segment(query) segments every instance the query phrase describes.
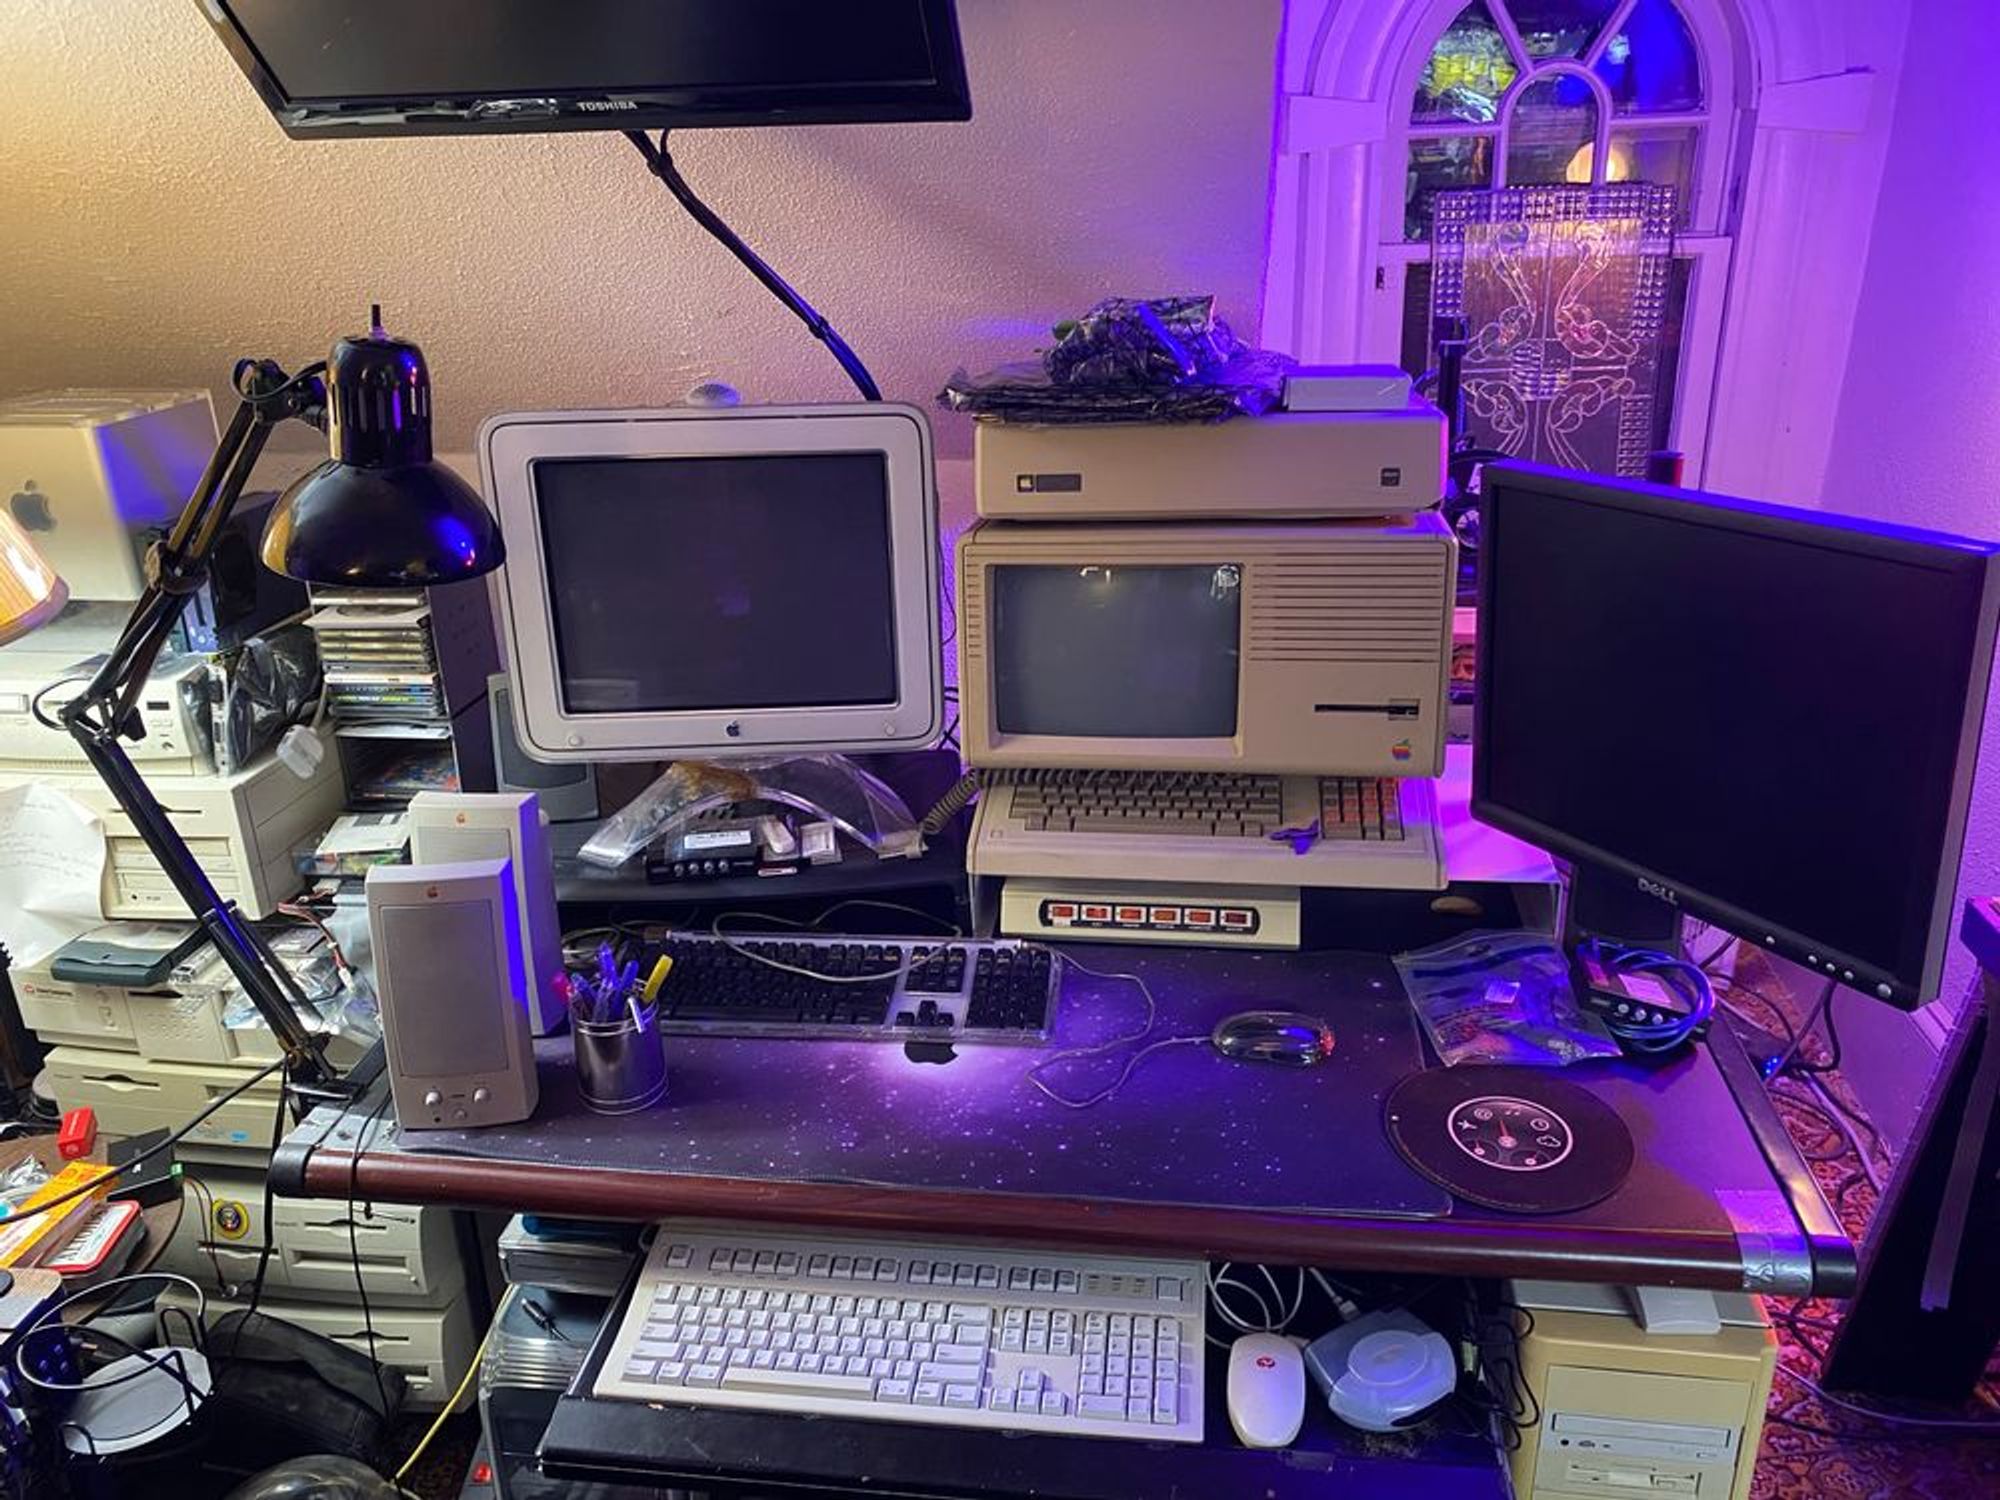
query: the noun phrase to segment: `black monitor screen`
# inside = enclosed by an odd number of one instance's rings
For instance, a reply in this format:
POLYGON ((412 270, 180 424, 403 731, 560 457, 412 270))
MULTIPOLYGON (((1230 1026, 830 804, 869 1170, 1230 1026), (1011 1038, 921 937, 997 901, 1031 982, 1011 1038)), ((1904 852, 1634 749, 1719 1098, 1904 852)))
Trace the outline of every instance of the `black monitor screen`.
POLYGON ((1192 566, 1006 565, 992 569, 991 646, 996 727, 1001 734, 1127 738, 1228 737, 1237 726, 1241 569, 1233 563, 1192 566))
POLYGON ((1675 888, 1685 904, 1783 930, 1911 983, 1922 973, 1941 868, 1955 865, 1949 813, 1969 691, 1984 696, 1985 667, 1976 668, 1984 552, 1863 530, 1859 523, 1523 471, 1493 475, 1484 501, 1475 812, 1575 858, 1603 857, 1675 888))
MULTIPOLYGON (((933 106, 883 118, 962 118, 964 85, 951 0, 871 0, 859 5, 820 0, 315 0, 224 0, 230 39, 242 63, 276 101, 358 106, 374 102, 418 109, 459 100, 532 100, 565 95, 671 97, 687 123, 750 106, 770 114, 856 111, 857 119, 886 103, 933 106)), ((603 126, 631 125, 630 106, 600 106, 603 126)))
POLYGON ((562 701, 573 714, 890 704, 898 700, 887 463, 879 452, 758 456, 537 460, 532 467, 562 701))

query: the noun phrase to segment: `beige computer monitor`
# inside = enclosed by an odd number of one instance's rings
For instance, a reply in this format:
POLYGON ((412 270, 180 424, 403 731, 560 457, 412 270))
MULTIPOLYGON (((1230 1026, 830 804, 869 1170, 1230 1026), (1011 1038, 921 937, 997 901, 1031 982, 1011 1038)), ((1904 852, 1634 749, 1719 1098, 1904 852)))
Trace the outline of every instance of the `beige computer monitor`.
POLYGON ((982 521, 961 536, 957 550, 962 744, 974 767, 1045 767, 1433 777, 1441 772, 1457 545, 1445 521, 1428 512, 1391 521, 1290 523, 1197 522, 1097 525, 982 521))

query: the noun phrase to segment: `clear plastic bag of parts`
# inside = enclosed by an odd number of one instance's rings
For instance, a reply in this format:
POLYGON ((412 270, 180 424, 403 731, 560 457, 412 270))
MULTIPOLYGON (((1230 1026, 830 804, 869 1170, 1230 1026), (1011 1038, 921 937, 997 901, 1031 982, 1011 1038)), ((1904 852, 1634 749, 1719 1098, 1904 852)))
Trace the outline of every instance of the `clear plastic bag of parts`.
POLYGON ((1578 1007, 1571 987, 1569 961, 1559 944, 1547 935, 1528 932, 1477 931, 1431 947, 1396 955, 1394 960, 1421 1023, 1444 1064, 1489 1063, 1560 1066, 1588 1059, 1619 1056, 1620 1048, 1598 1022, 1578 1007))
MULTIPOLYGON (((367 965, 365 908, 332 908, 324 915, 321 926, 267 927, 262 931, 268 947, 294 980, 307 1003, 303 1019, 310 1031, 327 1036, 342 1036, 367 1046, 381 1035, 379 1012, 373 991, 361 969, 367 965), (358 915, 362 947, 357 951, 353 931, 342 934, 343 924, 351 929, 358 915)), ((170 980, 171 988, 180 994, 179 1005, 201 1012, 219 1000, 225 1030, 264 1033, 267 1024, 218 953, 204 946, 175 968, 170 980)), ((239 1041, 240 1055, 255 1061, 276 1045, 266 1035, 239 1041)))
POLYGON ((885 858, 915 852, 919 843, 917 823, 900 796, 878 778, 842 755, 746 758, 725 763, 675 762, 624 809, 606 819, 579 851, 579 858, 612 869, 641 854, 647 847, 700 818, 732 808, 742 812, 764 806, 790 808, 817 820, 829 821, 845 836, 885 858))
POLYGON ((208 680, 210 716, 218 774, 229 775, 245 767, 277 740, 287 727, 301 720, 321 692, 322 677, 316 639, 306 625, 296 623, 253 638, 238 649, 215 658, 208 680))
POLYGON ((1157 299, 1108 298, 1054 330, 1055 341, 1038 359, 1004 364, 976 378, 958 370, 938 396, 942 407, 999 420, 1047 424, 1123 421, 1214 422, 1241 414, 1258 415, 1278 405, 1290 357, 1243 344, 1214 312, 1212 295, 1192 295, 1157 299))

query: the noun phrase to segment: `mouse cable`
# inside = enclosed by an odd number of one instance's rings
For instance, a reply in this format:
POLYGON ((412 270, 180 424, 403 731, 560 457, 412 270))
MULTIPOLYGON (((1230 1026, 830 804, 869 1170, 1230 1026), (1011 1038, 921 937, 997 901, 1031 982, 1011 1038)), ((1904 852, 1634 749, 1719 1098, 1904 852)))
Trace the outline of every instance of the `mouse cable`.
POLYGON ((1065 952, 1057 952, 1059 964, 1098 979, 1127 982, 1137 988, 1145 1002, 1145 1019, 1136 1030, 1093 1044, 1069 1048, 1051 1054, 1027 1069, 1026 1078, 1036 1089, 1061 1106, 1072 1109, 1089 1109, 1113 1097, 1122 1088, 1144 1057, 1168 1048, 1208 1042, 1208 1034, 1169 1037, 1153 1041, 1129 1055, 1116 1078, 1107 1086, 1090 1095, 1080 1098, 1063 1094, 1051 1086, 1042 1075, 1050 1068, 1070 1061, 1099 1056, 1145 1040, 1157 1025, 1158 1006, 1152 991, 1143 978, 1134 972, 1095 970, 1065 952))
POLYGON ((1974 1436, 2000 1437, 2000 1419, 1955 1419, 1899 1414, 1844 1398, 1828 1390, 1814 1377, 1780 1363, 1777 1367, 1778 1372, 1800 1384, 1821 1402, 1867 1419, 1893 1426, 1961 1432, 1974 1436))
POLYGON ((677 169, 668 148, 668 131, 662 130, 657 146, 641 131, 624 131, 626 138, 644 157, 649 171, 658 178, 693 220, 736 258, 740 263, 828 349, 865 401, 878 402, 883 399, 877 383, 856 354, 829 322, 733 231, 723 219, 696 194, 677 169))

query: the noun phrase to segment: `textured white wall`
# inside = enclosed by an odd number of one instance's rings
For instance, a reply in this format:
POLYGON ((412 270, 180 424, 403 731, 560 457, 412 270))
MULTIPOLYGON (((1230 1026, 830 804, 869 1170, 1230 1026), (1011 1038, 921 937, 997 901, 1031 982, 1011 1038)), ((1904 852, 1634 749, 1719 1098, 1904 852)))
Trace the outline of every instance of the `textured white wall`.
MULTIPOLYGON (((424 344, 439 392, 440 445, 463 450, 484 416, 512 408, 669 403, 700 378, 730 379, 752 399, 845 399, 851 391, 826 353, 723 252, 689 223, 617 134, 296 143, 284 137, 189 0, 6 0, 0 7, 0 330, 0 395, 53 385, 221 385, 239 354, 303 364, 382 301, 391 328, 424 344)), ((1239 328, 1255 331, 1264 247, 1279 0, 960 0, 976 114, 973 124, 714 132, 683 138, 676 156, 697 188, 845 333, 891 398, 927 403, 950 370, 1016 356, 1053 321, 1106 293, 1213 290, 1239 328)), ((964 423, 941 421, 942 451, 966 451, 964 423)))
MULTIPOLYGON (((1988 17, 1980 6, 1914 5, 1902 86, 1898 89, 1889 153, 1824 490, 1826 508, 1991 539, 2000 539, 2000 505, 1993 486, 2000 471, 2000 295, 1995 292, 1994 265, 2000 258, 2000 177, 1968 168, 1967 143, 1986 138, 1991 122, 1979 93, 1954 86, 1965 58, 1984 45, 1988 17)), ((1959 897, 2000 894, 2000 681, 1989 701, 1981 768, 1968 826, 1959 897)), ((1956 996, 1973 972, 1969 959, 1956 947, 1947 996, 1956 996)))

